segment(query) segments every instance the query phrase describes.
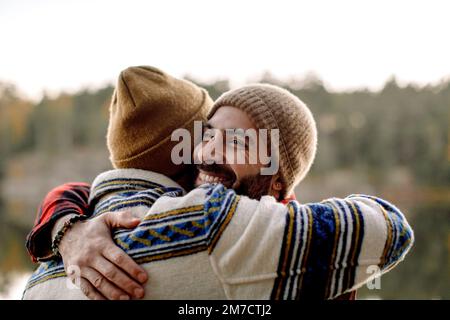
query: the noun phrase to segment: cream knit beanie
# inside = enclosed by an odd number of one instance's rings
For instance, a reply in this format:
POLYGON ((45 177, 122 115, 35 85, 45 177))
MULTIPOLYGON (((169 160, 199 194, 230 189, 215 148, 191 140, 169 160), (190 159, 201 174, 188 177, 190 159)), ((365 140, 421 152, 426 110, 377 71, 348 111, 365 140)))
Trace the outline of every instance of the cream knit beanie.
POLYGON ((277 86, 266 84, 256 84, 242 87, 238 89, 229 91, 220 96, 216 101, 208 117, 211 118, 218 109, 223 106, 237 107, 247 113, 250 118, 258 129, 279 129, 279 171, 281 178, 285 185, 285 189, 282 196, 286 196, 291 194, 295 186, 305 177, 311 166, 315 157, 317 145, 317 131, 315 121, 308 107, 298 98, 288 91, 277 86))

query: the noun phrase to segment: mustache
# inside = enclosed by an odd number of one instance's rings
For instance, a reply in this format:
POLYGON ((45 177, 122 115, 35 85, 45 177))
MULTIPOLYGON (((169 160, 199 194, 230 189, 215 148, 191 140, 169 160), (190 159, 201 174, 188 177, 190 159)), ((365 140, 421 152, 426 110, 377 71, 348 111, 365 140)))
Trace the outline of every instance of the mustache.
POLYGON ((202 163, 197 165, 197 169, 200 170, 207 172, 224 175, 225 176, 233 178, 230 180, 234 181, 237 178, 233 170, 227 166, 225 165, 220 165, 215 163, 209 164, 202 163))

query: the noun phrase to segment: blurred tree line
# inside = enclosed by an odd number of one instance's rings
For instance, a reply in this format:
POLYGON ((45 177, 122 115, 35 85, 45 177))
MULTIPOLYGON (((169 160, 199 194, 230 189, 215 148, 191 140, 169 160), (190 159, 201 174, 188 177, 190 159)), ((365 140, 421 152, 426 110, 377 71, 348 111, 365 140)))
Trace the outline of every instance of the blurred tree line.
MULTIPOLYGON (((450 81, 445 81, 433 86, 418 87, 410 85, 401 88, 393 78, 387 81, 383 89, 377 92, 362 90, 347 92, 329 92, 320 80, 313 76, 299 80, 280 81, 266 73, 259 81, 277 84, 289 90, 302 99, 311 109, 316 119, 319 130, 319 153, 312 170, 312 174, 336 169, 366 167, 376 179, 383 179, 390 174, 390 169, 396 167, 407 168, 417 184, 450 185, 449 111, 450 107, 450 81)), ((54 98, 44 97, 37 103, 23 99, 12 84, 0 83, 0 171, 6 160, 15 154, 35 150, 51 152, 59 152, 79 146, 104 146, 108 117, 109 102, 113 89, 112 85, 93 91, 83 90, 73 94, 61 94, 54 98)), ((228 81, 223 80, 210 83, 197 83, 206 88, 214 99, 229 89, 228 81)))

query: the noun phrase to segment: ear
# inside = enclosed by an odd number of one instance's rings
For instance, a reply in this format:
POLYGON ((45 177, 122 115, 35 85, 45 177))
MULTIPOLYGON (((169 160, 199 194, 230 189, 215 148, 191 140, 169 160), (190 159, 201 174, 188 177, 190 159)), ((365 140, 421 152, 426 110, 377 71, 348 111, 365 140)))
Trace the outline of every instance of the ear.
POLYGON ((275 198, 279 200, 281 193, 281 192, 284 188, 284 185, 279 175, 277 174, 278 175, 274 175, 271 180, 270 195, 274 196, 275 198))

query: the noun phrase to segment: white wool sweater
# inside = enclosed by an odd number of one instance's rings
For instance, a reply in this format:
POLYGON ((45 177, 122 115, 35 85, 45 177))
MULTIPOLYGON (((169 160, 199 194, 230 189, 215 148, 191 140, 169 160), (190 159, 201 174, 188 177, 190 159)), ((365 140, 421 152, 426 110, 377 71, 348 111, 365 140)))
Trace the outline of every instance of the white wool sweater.
MULTIPOLYGON (((402 260, 413 244, 413 232, 402 213, 393 205, 381 199, 364 195, 352 195, 343 199, 332 198, 319 203, 301 204, 294 200, 285 205, 276 202, 273 197, 265 196, 259 201, 240 196, 220 184, 206 184, 186 194, 175 182, 160 174, 136 169, 119 169, 99 174, 92 186, 90 203, 95 206, 93 216, 113 211, 128 209, 144 218, 134 230, 115 230, 114 239, 118 246, 144 267, 152 280, 147 285, 145 299, 330 299, 357 288, 381 274, 391 269, 402 260)), ((67 281, 62 261, 57 259, 41 264, 28 282, 23 299, 86 299, 82 292, 67 281)))

